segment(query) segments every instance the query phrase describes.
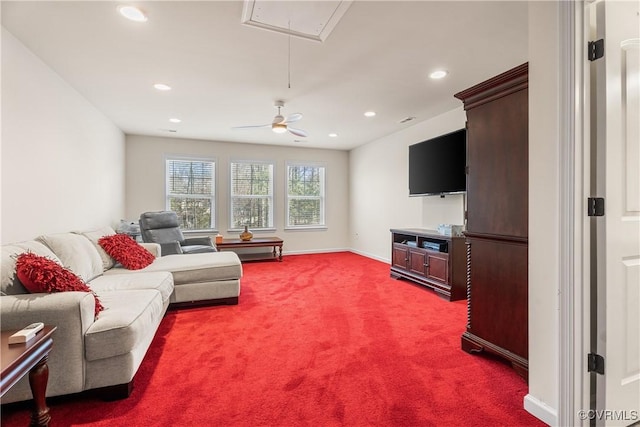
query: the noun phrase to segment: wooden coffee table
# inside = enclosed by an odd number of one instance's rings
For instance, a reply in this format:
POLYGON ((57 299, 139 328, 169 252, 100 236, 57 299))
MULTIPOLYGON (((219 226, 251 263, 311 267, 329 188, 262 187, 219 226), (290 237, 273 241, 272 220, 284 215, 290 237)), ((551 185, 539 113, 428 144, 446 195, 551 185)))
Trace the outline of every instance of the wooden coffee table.
POLYGON ((263 237, 257 238, 255 237, 250 240, 246 241, 239 239, 222 239, 222 242, 216 243, 217 248, 220 250, 240 248, 273 247, 273 252, 249 253, 238 253, 239 258, 243 261, 245 261, 276 259, 281 262, 282 260, 282 252, 283 240, 278 237, 263 237))
POLYGON ((48 426, 50 420, 49 409, 46 405, 45 399, 49 373, 47 364, 48 356, 53 344, 52 335, 57 327, 46 324, 43 329, 32 339, 26 343, 8 344, 9 336, 17 331, 15 330, 1 332, 1 355, 0 396, 3 395, 25 375, 29 372, 29 381, 35 404, 31 417, 31 426, 48 426))

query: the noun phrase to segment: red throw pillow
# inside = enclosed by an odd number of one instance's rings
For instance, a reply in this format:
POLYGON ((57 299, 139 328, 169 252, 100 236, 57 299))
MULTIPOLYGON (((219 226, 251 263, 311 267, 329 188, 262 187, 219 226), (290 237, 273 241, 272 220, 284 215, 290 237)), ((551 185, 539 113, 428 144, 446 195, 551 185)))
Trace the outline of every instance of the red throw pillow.
POLYGON ((88 286, 77 275, 50 259, 26 251, 18 256, 16 262, 16 269, 17 277, 29 292, 34 293, 40 293, 44 292, 48 293, 70 291, 79 291, 92 293, 95 299, 95 316, 104 309, 98 298, 88 286))
POLYGON ((155 256, 135 241, 129 236, 125 234, 114 234, 116 235, 104 236, 98 240, 99 245, 114 259, 128 269, 135 270, 145 268, 155 260, 155 256))

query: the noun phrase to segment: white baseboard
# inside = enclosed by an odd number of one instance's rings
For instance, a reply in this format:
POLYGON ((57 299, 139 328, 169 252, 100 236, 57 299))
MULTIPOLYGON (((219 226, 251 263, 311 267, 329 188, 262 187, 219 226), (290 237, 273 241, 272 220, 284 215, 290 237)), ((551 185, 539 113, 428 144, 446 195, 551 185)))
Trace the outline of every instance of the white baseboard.
POLYGON ((360 255, 383 262, 389 264, 390 264, 390 260, 388 259, 383 258, 376 255, 372 254, 366 252, 353 249, 350 249, 350 251, 356 254, 360 255))
POLYGON ((389 264, 390 264, 390 260, 377 256, 373 254, 357 250, 350 248, 330 248, 326 249, 313 249, 307 250, 287 251, 283 251, 283 255, 300 255, 322 253, 347 252, 350 252, 383 262, 389 264))
POLYGON ((557 410, 549 406, 543 402, 536 398, 530 394, 527 394, 524 398, 524 409, 531 414, 542 421, 550 426, 556 426, 558 421, 557 410))
POLYGON ((346 248, 329 248, 327 249, 315 249, 307 250, 287 251, 283 251, 283 256, 286 255, 302 255, 307 254, 326 253, 343 252, 347 252, 351 251, 350 249, 346 248))

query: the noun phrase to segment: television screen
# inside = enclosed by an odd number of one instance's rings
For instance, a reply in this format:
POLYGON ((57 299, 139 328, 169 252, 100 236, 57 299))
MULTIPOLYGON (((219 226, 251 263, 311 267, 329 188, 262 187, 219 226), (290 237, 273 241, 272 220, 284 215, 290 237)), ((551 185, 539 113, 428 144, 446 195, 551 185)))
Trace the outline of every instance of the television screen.
POLYGON ((409 146, 409 195, 414 196, 457 193, 466 191, 466 128, 431 139, 409 146))

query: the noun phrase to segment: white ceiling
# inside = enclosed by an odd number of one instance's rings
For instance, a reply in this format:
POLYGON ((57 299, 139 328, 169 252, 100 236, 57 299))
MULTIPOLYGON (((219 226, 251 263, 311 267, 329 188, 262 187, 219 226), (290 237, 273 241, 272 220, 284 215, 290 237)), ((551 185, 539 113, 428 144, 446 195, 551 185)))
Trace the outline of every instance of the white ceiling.
POLYGON ((448 1, 353 1, 324 42, 312 41, 242 24, 243 1, 164 1, 128 3, 141 7, 149 17, 146 23, 129 22, 118 14, 116 8, 123 2, 1 1, 1 24, 126 133, 200 139, 340 149, 351 149, 460 106, 453 94, 527 61, 527 2, 448 1), (310 133, 308 138, 273 133, 270 129, 233 130, 234 126, 267 124, 277 112, 272 103, 280 98, 286 102, 282 114, 303 113, 304 117, 294 126, 310 133), (431 71, 442 68, 449 70, 449 76, 438 81, 427 78, 431 71), (173 89, 165 93, 154 90, 153 83, 168 83, 173 89), (368 109, 378 112, 375 118, 363 117, 368 109), (168 122, 171 116, 183 119, 178 125, 168 122), (398 123, 406 117, 417 117, 408 123, 398 123), (288 57, 291 42, 290 87, 288 57), (340 134, 337 138, 327 137, 331 131, 340 134))

